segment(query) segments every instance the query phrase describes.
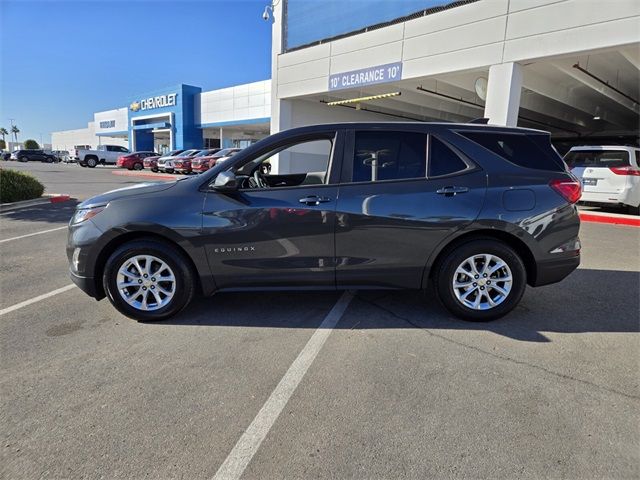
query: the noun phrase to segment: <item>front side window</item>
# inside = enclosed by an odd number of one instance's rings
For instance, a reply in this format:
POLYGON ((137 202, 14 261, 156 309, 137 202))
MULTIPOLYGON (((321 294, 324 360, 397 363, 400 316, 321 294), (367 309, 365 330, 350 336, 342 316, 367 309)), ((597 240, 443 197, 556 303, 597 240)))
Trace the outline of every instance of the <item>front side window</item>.
POLYGON ((355 144, 352 177, 352 182, 362 182, 422 178, 426 178, 426 152, 427 148, 426 135, 421 133, 385 131, 361 131, 355 133, 355 144))
POLYGON ((330 161, 333 149, 333 140, 328 138, 308 139, 282 146, 263 154, 243 165, 236 170, 236 175, 247 178, 242 182, 242 188, 248 189, 265 188, 291 187, 323 184, 327 183, 330 161), (274 168, 277 163, 277 174, 274 168))

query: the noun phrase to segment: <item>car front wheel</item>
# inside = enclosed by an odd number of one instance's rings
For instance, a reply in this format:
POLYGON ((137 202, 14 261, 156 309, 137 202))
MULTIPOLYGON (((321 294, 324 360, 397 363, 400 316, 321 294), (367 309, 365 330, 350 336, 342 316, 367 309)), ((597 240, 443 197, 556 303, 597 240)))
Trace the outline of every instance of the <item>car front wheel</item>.
POLYGON ((195 276, 187 260, 182 253, 170 245, 154 240, 137 240, 122 245, 109 258, 104 269, 103 282, 104 289, 111 303, 123 314, 131 318, 142 321, 157 321, 166 319, 178 313, 189 304, 195 293, 195 276))
POLYGON ((437 265, 434 279, 437 295, 444 306, 453 314, 465 320, 474 321, 490 321, 504 316, 516 307, 523 295, 526 287, 526 269, 519 255, 509 246, 499 241, 490 239, 478 239, 460 245, 452 251, 437 265))

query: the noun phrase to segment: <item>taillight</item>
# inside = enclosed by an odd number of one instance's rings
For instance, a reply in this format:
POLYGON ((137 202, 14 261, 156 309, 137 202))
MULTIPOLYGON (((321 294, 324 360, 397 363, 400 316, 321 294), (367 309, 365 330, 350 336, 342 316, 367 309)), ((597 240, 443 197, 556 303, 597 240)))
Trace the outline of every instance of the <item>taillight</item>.
POLYGON ((572 204, 577 202, 581 196, 581 185, 579 181, 571 179, 553 179, 549 184, 551 188, 552 188, 570 203, 572 204))
POLYGON ((630 166, 626 166, 622 167, 611 167, 609 168, 614 174, 621 175, 640 176, 640 169, 630 166))

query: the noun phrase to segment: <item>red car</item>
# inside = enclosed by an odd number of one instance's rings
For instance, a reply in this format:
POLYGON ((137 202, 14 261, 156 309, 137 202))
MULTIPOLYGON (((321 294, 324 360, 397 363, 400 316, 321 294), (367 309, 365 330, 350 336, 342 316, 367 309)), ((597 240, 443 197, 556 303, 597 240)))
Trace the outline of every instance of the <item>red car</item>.
POLYGON ((130 170, 141 170, 145 167, 143 163, 146 158, 154 156, 157 156, 157 153, 152 151, 138 151, 121 156, 117 159, 116 166, 120 168, 126 168, 130 170))
POLYGON ((208 155, 212 152, 219 150, 220 149, 207 149, 198 151, 194 154, 184 157, 177 156, 173 162, 175 172, 179 173, 188 174, 192 173, 194 164, 199 164, 198 159, 208 155))
POLYGON ((198 172, 204 172, 213 167, 217 162, 226 160, 228 158, 241 150, 240 148, 227 148, 225 149, 215 149, 218 150, 214 153, 206 156, 199 157, 197 164, 195 161, 192 161, 192 167, 193 171, 198 172))
POLYGON ((201 173, 209 169, 209 161, 212 156, 221 150, 220 148, 215 148, 213 149, 203 150, 191 160, 192 171, 195 172, 201 173))

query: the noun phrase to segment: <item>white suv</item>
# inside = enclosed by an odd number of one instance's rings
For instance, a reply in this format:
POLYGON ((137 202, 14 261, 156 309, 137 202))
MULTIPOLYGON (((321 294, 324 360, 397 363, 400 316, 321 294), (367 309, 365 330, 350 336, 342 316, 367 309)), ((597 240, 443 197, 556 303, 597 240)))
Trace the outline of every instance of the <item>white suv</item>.
POLYGON ((591 204, 612 206, 617 205, 626 207, 633 214, 640 215, 640 148, 625 146, 581 146, 574 147, 565 155, 564 159, 574 175, 582 182, 582 195, 580 201, 591 204))

